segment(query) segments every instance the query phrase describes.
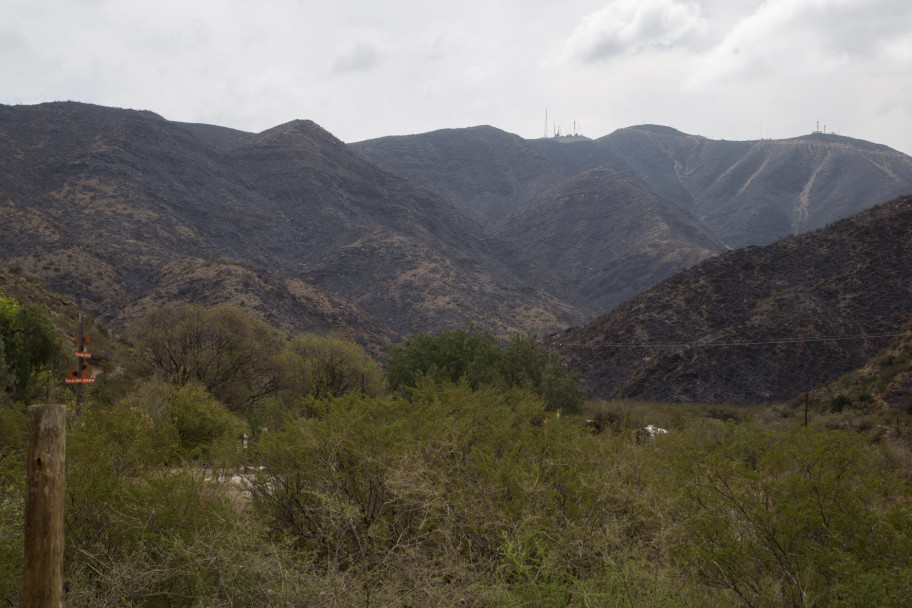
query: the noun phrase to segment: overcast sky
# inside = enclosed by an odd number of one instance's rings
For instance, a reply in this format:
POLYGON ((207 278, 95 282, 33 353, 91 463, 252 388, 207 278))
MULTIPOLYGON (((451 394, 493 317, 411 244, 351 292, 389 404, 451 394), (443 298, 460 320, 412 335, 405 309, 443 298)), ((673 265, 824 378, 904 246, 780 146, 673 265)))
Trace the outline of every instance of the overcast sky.
POLYGON ((654 122, 715 139, 788 138, 821 129, 881 143, 912 154, 912 2, 906 0, 353 0, 0 0, 0 104, 29 104, 58 100, 77 100, 110 106, 151 110, 171 120, 211 123, 256 132, 297 118, 312 119, 344 141, 486 124, 529 138, 574 130, 594 138, 627 126, 654 122))

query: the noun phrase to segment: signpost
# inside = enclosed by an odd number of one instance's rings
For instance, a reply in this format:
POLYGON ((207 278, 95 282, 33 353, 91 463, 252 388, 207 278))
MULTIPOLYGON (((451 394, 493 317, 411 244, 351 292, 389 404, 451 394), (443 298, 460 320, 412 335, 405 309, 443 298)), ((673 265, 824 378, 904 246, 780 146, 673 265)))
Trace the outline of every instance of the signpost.
POLYGON ((77 337, 74 341, 77 349, 75 353, 76 359, 76 370, 67 372, 66 384, 76 384, 76 415, 78 416, 81 410, 82 394, 82 384, 94 383, 95 379, 89 375, 89 367, 87 361, 91 358, 91 354, 86 349, 86 345, 91 341, 90 337, 84 335, 84 317, 83 313, 79 313, 79 320, 78 333, 77 337))

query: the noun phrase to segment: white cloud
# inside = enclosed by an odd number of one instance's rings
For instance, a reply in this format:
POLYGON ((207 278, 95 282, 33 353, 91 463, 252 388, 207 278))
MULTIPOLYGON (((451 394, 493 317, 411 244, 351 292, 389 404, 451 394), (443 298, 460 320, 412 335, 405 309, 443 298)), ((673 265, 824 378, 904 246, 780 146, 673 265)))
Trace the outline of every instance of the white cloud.
POLYGON ((583 18, 564 45, 563 58, 592 62, 651 49, 670 49, 701 31, 706 23, 700 15, 700 7, 696 3, 676 0, 614 0, 601 9, 583 18))
POLYGON ((811 131, 817 118, 846 134, 910 150, 912 123, 912 4, 907 0, 497 0, 466 0, 445 4, 414 0, 349 0, 334 3, 318 0, 81 0, 0 0, 0 103, 30 103, 66 99, 156 111, 169 119, 218 124, 252 131, 265 129, 295 118, 311 118, 345 141, 486 123, 528 137, 541 136, 546 107, 550 123, 570 130, 575 120, 586 135, 597 137, 633 124, 652 122, 715 138, 785 137, 811 131))
POLYGON ((362 72, 367 71, 376 66, 381 60, 381 54, 377 48, 370 44, 358 41, 337 56, 333 66, 333 72, 341 74, 353 72, 362 72))
MULTIPOLYGON (((748 80, 844 76, 856 66, 864 64, 866 69, 891 62, 897 50, 907 44, 909 29, 912 25, 907 0, 766 0, 753 12, 743 19, 703 58, 690 83, 693 89, 716 85, 731 86, 733 82, 748 80)), ((900 60, 901 68, 907 69, 907 63, 900 60)))

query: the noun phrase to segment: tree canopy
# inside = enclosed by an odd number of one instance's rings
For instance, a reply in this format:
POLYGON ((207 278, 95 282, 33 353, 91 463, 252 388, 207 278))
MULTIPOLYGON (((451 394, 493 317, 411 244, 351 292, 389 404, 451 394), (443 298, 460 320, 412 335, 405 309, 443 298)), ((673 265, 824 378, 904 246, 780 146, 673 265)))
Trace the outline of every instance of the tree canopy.
POLYGON ((254 404, 279 390, 281 369, 277 356, 281 349, 282 339, 278 331, 267 323, 253 319, 237 307, 221 306, 206 308, 197 304, 180 303, 153 309, 134 323, 130 332, 134 340, 138 359, 148 367, 148 371, 168 382, 180 386, 192 381, 198 382, 235 412, 243 412, 254 404))
POLYGON ((530 335, 516 334, 505 344, 488 332, 470 328, 443 331, 433 334, 414 331, 402 344, 388 346, 387 377, 391 391, 416 386, 421 378, 429 378, 438 382, 466 382, 472 388, 487 386, 504 388, 517 387, 529 390, 543 398, 548 409, 574 413, 579 410, 586 396, 585 391, 557 357, 549 352, 530 335))
POLYGON ((23 398, 31 387, 34 379, 35 372, 49 365, 60 351, 60 341, 50 321, 44 313, 38 308, 23 306, 13 298, 0 293, 0 386, 5 391, 11 393, 17 398, 23 398))

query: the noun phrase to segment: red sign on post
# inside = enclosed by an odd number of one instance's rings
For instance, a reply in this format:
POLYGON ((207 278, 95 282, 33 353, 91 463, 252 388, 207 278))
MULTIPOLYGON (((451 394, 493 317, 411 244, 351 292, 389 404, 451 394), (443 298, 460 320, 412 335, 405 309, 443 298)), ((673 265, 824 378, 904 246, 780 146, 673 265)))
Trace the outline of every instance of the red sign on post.
POLYGON ((76 351, 75 353, 76 357, 83 358, 91 358, 91 353, 84 351, 76 351))

